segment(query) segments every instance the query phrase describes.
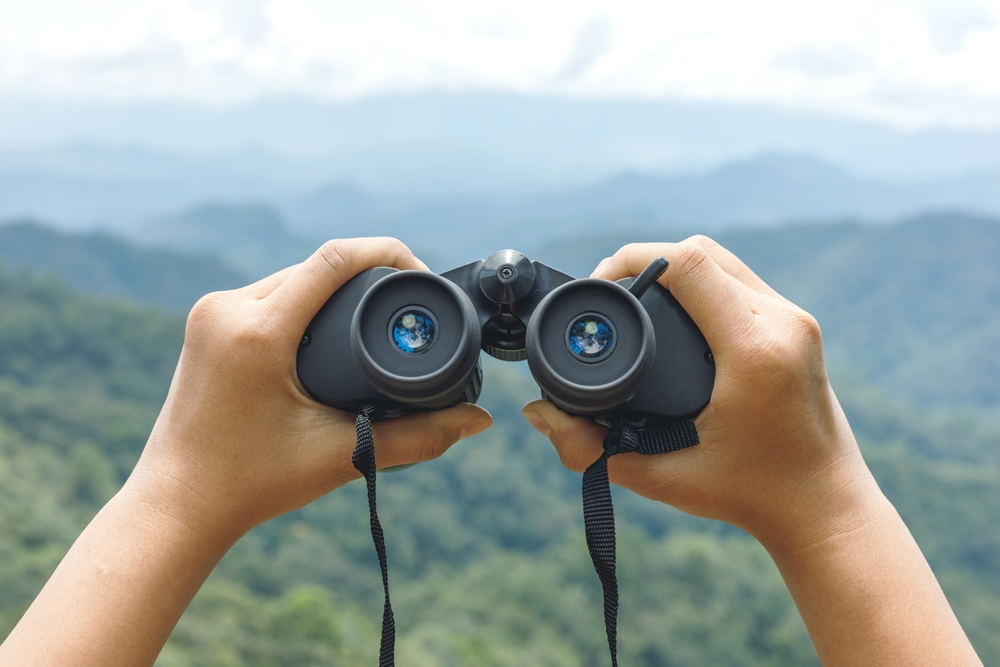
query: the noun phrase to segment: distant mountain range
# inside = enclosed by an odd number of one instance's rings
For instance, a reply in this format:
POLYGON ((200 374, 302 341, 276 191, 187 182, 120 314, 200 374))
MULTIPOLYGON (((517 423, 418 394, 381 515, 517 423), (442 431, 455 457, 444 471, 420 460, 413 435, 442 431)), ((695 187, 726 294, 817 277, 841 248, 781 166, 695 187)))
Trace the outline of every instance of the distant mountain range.
POLYGON ((158 305, 168 310, 185 312, 203 295, 211 291, 234 288, 246 284, 246 278, 214 257, 138 247, 128 241, 102 233, 71 235, 31 222, 14 222, 0 226, 0 269, 15 270, 26 267, 36 273, 53 274, 77 289, 93 294, 158 305))
MULTIPOLYGON (((815 314, 823 327, 827 354, 832 368, 845 370, 891 394, 926 407, 967 406, 1000 412, 1000 327, 1000 220, 956 214, 919 216, 893 224, 819 223, 761 229, 724 231, 715 236, 779 291, 815 314)), ((249 207, 244 209, 201 209, 148 230, 147 240, 156 239, 175 250, 150 249, 105 235, 72 236, 28 224, 0 227, 0 261, 56 273, 81 289, 184 309, 206 291, 230 288, 301 259, 314 247, 289 234, 279 219, 266 209, 249 207)), ((534 258, 577 276, 587 276, 598 261, 629 241, 679 241, 687 232, 656 227, 563 231, 560 237, 506 235, 505 242, 471 244, 442 238, 417 251, 438 271, 466 263, 507 245, 516 247, 534 258)))
POLYGON ((173 241, 156 230, 169 220, 180 221, 207 207, 217 212, 233 206, 232 221, 244 212, 267 207, 288 226, 289 234, 315 242, 332 236, 386 234, 401 237, 419 246, 495 244, 516 235, 533 239, 558 238, 571 228, 575 233, 627 228, 661 227, 713 231, 735 227, 768 225, 814 219, 890 220, 930 209, 1000 214, 1000 167, 952 177, 914 181, 887 181, 862 178, 818 159, 799 155, 767 154, 695 173, 675 176, 625 173, 589 184, 546 191, 498 195, 432 196, 376 194, 345 182, 324 183, 314 174, 307 174, 310 162, 280 161, 270 167, 284 167, 281 178, 257 169, 264 159, 259 155, 240 162, 218 158, 82 150, 45 156, 26 154, 16 160, 0 155, 0 218, 27 217, 49 220, 65 228, 100 228, 117 230, 139 238, 150 233, 149 242, 170 245, 173 241))
POLYGON ((665 173, 711 166, 770 152, 813 155, 864 176, 891 179, 940 178, 1000 164, 1000 131, 901 130, 876 123, 764 106, 658 99, 606 99, 492 92, 454 93, 439 91, 328 102, 291 97, 263 99, 225 107, 208 107, 179 103, 140 104, 4 99, 0 105, 0 148, 34 150, 62 146, 98 147, 172 153, 175 162, 199 156, 226 162, 233 173, 266 175, 268 181, 286 181, 291 174, 313 184, 345 180, 375 193, 491 195, 567 187, 602 180, 624 172, 665 173), (306 168, 289 171, 291 162, 306 168))

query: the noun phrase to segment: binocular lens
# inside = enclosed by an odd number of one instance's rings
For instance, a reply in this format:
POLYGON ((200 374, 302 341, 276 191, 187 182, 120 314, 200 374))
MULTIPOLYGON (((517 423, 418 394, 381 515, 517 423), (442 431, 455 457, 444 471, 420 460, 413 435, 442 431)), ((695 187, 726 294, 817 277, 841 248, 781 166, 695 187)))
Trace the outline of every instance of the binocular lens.
POLYGON ((396 317, 391 332, 391 337, 400 351, 409 354, 425 352, 435 341, 436 325, 430 314, 417 309, 409 308, 396 317))
POLYGON ((380 393, 396 401, 433 408, 450 405, 466 396, 468 387, 477 366, 481 341, 481 334, 477 314, 468 296, 449 280, 428 272, 416 271, 396 271, 380 279, 369 288, 357 306, 351 325, 351 346, 359 367, 367 380, 380 393))
POLYGON ((526 335, 527 358, 530 370, 545 396, 567 411, 578 414, 595 414, 618 407, 638 391, 650 369, 655 355, 655 337, 649 316, 637 299, 621 286, 605 280, 583 279, 566 283, 551 291, 537 306, 528 324, 526 335))
POLYGON ((613 349, 615 342, 615 335, 610 325, 598 314, 587 314, 579 317, 570 325, 567 335, 567 343, 572 353, 587 361, 595 361, 604 357, 613 349))

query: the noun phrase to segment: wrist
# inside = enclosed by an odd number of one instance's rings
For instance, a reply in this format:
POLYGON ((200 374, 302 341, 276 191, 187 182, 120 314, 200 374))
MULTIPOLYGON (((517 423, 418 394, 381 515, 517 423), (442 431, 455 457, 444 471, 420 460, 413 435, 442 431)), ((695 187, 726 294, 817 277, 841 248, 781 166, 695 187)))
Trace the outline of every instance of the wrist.
POLYGON ((790 491, 782 501, 772 503, 772 511, 763 513, 746 531, 757 539, 774 558, 821 548, 827 544, 845 539, 876 520, 890 505, 858 453, 826 468, 790 491))
POLYGON ((200 488, 196 482, 185 481, 183 475, 143 468, 140 463, 114 500, 127 505, 138 519, 156 526, 167 536, 179 544, 189 545, 210 558, 220 559, 254 524, 235 513, 226 511, 227 505, 200 488))

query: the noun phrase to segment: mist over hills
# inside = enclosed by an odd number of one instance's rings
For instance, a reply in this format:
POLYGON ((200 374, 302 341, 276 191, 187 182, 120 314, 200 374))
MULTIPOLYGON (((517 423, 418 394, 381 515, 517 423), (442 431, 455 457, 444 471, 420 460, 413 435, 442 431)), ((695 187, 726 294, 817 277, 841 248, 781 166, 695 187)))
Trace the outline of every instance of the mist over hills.
POLYGON ((238 287, 246 283, 246 277, 213 256, 173 252, 168 250, 143 248, 103 232, 75 235, 67 234, 31 221, 17 221, 0 225, 0 265, 15 271, 25 268, 42 275, 52 275, 86 293, 157 305, 168 310, 185 312, 206 292, 238 287))
MULTIPOLYGON (((844 369, 889 394, 927 409, 964 408, 1000 415, 1000 358, 990 352, 1000 348, 1000 220, 954 213, 918 216, 882 226, 853 223, 811 223, 762 229, 722 231, 715 236, 778 291, 816 315, 822 325, 828 361, 833 369, 844 369)), ((56 273, 79 288, 182 309, 190 306, 203 292, 234 287, 306 258, 316 244, 293 236, 270 208, 248 207, 203 207, 177 218, 166 219, 143 234, 146 243, 156 240, 172 249, 152 249, 105 235, 72 236, 31 225, 0 226, 0 260, 12 265, 25 264, 56 273)), ((577 276, 587 276, 600 260, 628 242, 682 240, 688 232, 656 225, 595 231, 584 228, 561 236, 500 234, 483 240, 473 228, 465 239, 458 234, 414 238, 412 248, 438 272, 475 260, 510 245, 536 259, 577 276)))
MULTIPOLYGON (((608 99, 494 92, 435 92, 373 96, 336 102, 277 96, 237 105, 212 107, 175 103, 126 104, 7 98, 0 105, 0 146, 16 150, 78 145, 168 150, 191 155, 216 155, 255 151, 274 155, 316 158, 314 167, 325 166, 319 181, 345 180, 379 193, 394 190, 458 194, 511 192, 511 188, 567 186, 606 178, 625 171, 660 172, 712 166, 768 152, 810 154, 866 176, 894 179, 953 175, 999 164, 1000 132, 930 129, 908 132, 876 123, 757 105, 628 98, 608 99)), ((280 160, 270 167, 272 174, 283 171, 280 160)))
POLYGON ((894 218, 931 207, 1000 213, 1000 132, 904 131, 876 124, 762 107, 658 100, 590 99, 508 94, 439 92, 367 98, 336 103, 288 98, 215 108, 167 104, 125 105, 6 99, 0 106, 0 218, 37 217, 70 227, 129 227, 208 203, 266 203, 281 211, 293 229, 310 236, 351 222, 395 229, 460 222, 464 225, 548 225, 582 217, 596 224, 612 224, 624 218, 716 226, 775 223, 798 218, 894 218))
POLYGON ((929 209, 955 209, 1000 214, 1000 167, 935 179, 896 181, 866 179, 807 155, 766 154, 705 170, 670 176, 632 171, 587 184, 542 191, 482 195, 378 194, 345 181, 323 181, 308 163, 256 154, 240 160, 218 157, 198 157, 79 149, 69 154, 56 153, 44 159, 35 153, 20 161, 0 154, 0 217, 33 217, 51 220, 67 228, 105 228, 133 233, 150 228, 150 222, 185 215, 187 210, 207 206, 243 206, 247 201, 273 208, 297 235, 315 240, 345 234, 373 233, 415 238, 488 239, 511 233, 558 234, 564 229, 592 231, 609 227, 662 225, 713 230, 742 226, 758 226, 805 219, 848 219, 887 220, 929 209))

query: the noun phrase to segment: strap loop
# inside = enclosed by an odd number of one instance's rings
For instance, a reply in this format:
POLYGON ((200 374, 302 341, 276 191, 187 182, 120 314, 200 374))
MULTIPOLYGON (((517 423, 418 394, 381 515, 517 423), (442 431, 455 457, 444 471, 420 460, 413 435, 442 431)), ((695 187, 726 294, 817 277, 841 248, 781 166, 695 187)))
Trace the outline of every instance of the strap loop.
MULTIPOLYGON (((607 467, 609 457, 621 453, 636 452, 647 455, 661 454, 696 445, 700 442, 693 421, 681 421, 651 430, 636 431, 623 416, 616 416, 603 443, 604 453, 584 472, 582 486, 584 521, 588 548, 603 589, 605 625, 613 667, 617 667, 617 636, 618 590, 616 574, 616 540, 614 514, 607 467)), ((371 424, 385 418, 385 411, 377 404, 365 404, 359 411, 356 422, 357 443, 352 456, 352 464, 366 478, 371 531, 380 567, 385 597, 379 659, 379 667, 394 667, 395 627, 388 586, 388 571, 384 535, 376 510, 376 472, 374 443, 371 424)))
POLYGON ((604 453, 584 471, 582 483, 583 511, 587 544, 595 569, 602 584, 606 632, 613 667, 617 667, 617 620, 619 600, 616 572, 616 542, 614 512, 608 474, 608 458, 614 454, 636 452, 646 455, 662 454, 696 445, 700 442, 693 421, 687 420, 640 432, 631 427, 625 418, 619 415, 612 419, 610 429, 603 442, 604 453))
POLYGON ((379 658, 379 667, 394 667, 395 624, 389 594, 386 550, 383 531, 376 511, 376 470, 374 444, 371 423, 385 419, 385 411, 375 404, 365 404, 359 411, 356 422, 356 446, 352 455, 353 466, 366 478, 371 531, 380 567, 385 597, 379 658))

